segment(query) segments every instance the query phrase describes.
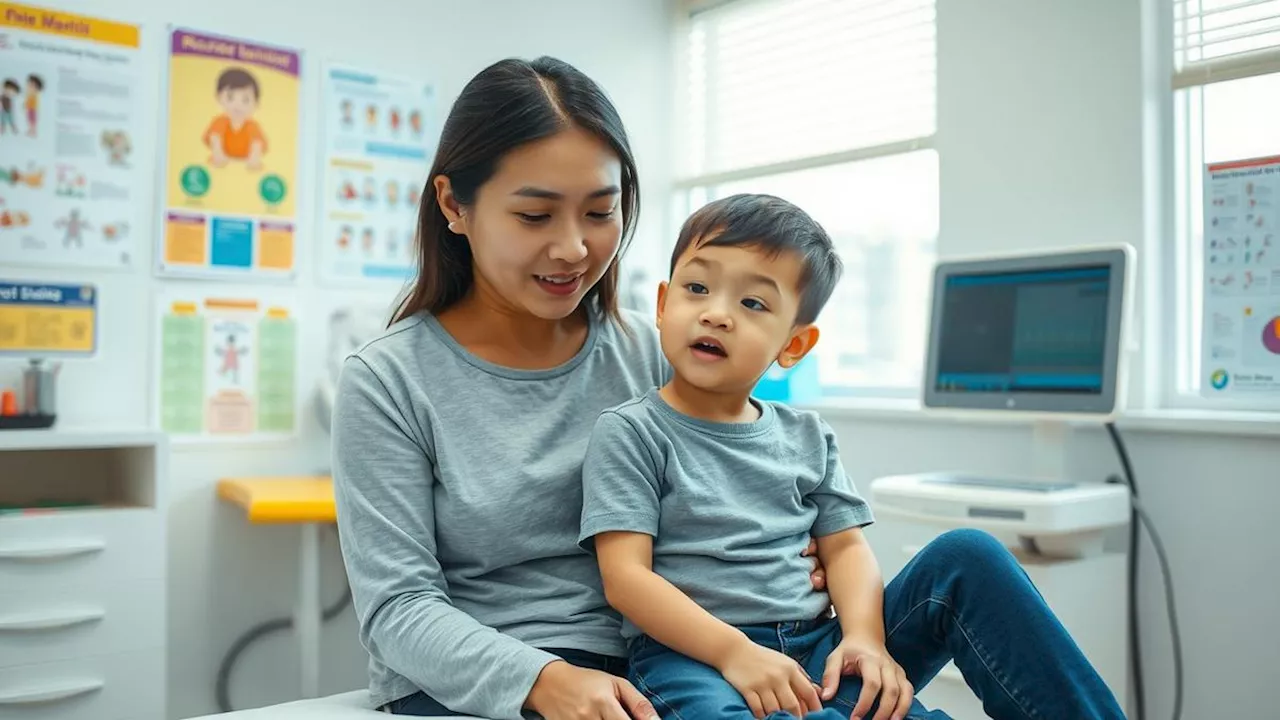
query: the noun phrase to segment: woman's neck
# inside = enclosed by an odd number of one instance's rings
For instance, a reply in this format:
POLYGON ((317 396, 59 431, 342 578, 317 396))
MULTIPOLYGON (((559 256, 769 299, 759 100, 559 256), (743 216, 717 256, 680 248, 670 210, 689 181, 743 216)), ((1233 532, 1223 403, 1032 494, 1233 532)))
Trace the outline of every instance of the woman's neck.
POLYGON ((459 344, 483 360, 506 367, 531 370, 552 368, 569 361, 580 351, 587 338, 589 323, 585 307, 580 306, 571 316, 557 320, 547 320, 485 298, 483 294, 473 291, 452 307, 437 316, 439 322, 459 344))

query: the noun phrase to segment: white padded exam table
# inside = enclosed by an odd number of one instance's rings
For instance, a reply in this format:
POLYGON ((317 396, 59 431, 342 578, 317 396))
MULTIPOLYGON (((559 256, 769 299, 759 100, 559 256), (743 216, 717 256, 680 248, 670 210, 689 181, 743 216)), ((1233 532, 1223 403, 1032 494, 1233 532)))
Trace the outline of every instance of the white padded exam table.
MULTIPOLYGON (((386 720, 389 716, 374 710, 367 691, 361 690, 332 696, 304 700, 249 710, 244 710, 226 714, 216 715, 190 720, 386 720)), ((454 716, 458 718, 466 718, 470 716, 454 716)))

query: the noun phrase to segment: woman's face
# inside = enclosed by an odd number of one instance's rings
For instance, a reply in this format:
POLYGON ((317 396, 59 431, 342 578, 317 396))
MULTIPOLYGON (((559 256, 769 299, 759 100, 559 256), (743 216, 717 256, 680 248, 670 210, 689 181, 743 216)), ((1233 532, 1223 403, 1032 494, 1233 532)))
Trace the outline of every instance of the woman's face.
POLYGON ((512 150, 501 160, 493 176, 480 187, 472 205, 458 208, 447 190, 448 178, 437 178, 437 187, 446 218, 454 222, 457 242, 469 242, 473 254, 476 290, 508 311, 554 320, 572 315, 587 292, 601 279, 618 252, 623 224, 621 209, 621 164, 616 153, 597 137, 577 129, 568 129, 553 136, 512 150))

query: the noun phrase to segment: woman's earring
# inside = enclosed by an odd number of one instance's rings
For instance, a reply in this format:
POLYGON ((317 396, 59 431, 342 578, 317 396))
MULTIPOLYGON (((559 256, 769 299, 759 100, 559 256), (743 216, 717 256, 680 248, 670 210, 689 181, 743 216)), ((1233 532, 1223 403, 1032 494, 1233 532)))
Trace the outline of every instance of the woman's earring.
POLYGON ((456 227, 456 221, 450 221, 447 226, 449 231, 458 235, 456 227))

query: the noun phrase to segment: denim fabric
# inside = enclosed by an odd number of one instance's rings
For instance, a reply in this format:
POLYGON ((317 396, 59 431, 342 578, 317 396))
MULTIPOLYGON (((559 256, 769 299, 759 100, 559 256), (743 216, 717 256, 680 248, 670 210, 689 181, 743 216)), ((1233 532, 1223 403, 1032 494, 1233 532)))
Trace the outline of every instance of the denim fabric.
MULTIPOLYGON (((889 583, 884 596, 886 647, 916 689, 924 688, 952 659, 993 720, 1125 720, 1118 703, 1008 550, 987 533, 959 529, 945 534, 928 545, 889 583)), ((644 636, 633 642, 629 680, 648 696, 665 720, 749 720, 752 716, 740 694, 712 668, 685 657, 644 636)), ((827 656, 842 638, 837 620, 822 619, 741 628, 755 642, 796 658, 815 682, 820 682, 827 656)), ((847 720, 860 692, 860 678, 844 677, 837 695, 822 711, 805 716, 813 720, 847 720)), ((913 720, 943 720, 949 718, 943 711, 925 709, 917 699, 907 716, 913 720)), ((773 713, 770 720, 793 717, 787 713, 773 713)))

